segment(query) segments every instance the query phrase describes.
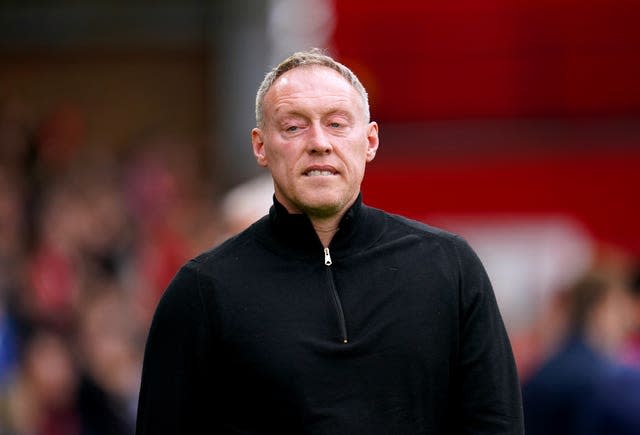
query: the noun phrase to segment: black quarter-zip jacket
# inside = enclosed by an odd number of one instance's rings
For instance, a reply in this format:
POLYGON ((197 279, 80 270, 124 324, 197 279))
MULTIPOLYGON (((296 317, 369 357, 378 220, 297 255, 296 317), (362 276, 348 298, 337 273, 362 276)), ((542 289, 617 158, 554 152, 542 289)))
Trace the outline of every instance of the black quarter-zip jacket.
POLYGON ((276 201, 269 214, 243 232, 187 263, 177 274, 159 302, 147 339, 138 409, 137 434, 369 434, 523 434, 520 388, 511 349, 488 277, 479 259, 464 240, 447 232, 363 205, 360 196, 343 218, 330 246, 325 250, 306 215, 291 215, 276 201))

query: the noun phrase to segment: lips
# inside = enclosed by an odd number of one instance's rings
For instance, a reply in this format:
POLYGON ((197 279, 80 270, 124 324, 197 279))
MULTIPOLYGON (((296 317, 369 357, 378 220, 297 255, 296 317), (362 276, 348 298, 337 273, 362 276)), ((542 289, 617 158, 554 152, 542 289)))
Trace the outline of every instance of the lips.
POLYGON ((331 166, 313 166, 306 169, 303 173, 304 176, 312 177, 319 176, 330 176, 337 175, 338 171, 331 166))

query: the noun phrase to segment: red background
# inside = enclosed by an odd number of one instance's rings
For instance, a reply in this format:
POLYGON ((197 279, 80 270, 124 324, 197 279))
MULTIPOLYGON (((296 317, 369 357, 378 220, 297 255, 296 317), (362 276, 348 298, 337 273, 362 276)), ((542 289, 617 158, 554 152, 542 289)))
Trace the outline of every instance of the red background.
POLYGON ((412 1, 376 2, 354 0, 334 2, 337 20, 332 43, 339 59, 354 68, 370 92, 373 118, 381 124, 381 147, 378 159, 370 165, 363 189, 367 203, 421 219, 433 214, 565 214, 578 218, 599 241, 616 244, 640 255, 640 141, 640 23, 640 2, 633 0, 553 0, 512 2, 508 0, 470 1, 412 1), (432 123, 447 120, 465 127, 469 121, 510 123, 525 120, 542 125, 550 119, 579 125, 566 135, 538 137, 534 134, 514 135, 496 151, 486 138, 470 139, 454 153, 433 151, 440 148, 417 128, 415 135, 399 137, 395 132, 385 134, 385 125, 421 124, 426 132, 432 123), (586 128, 621 119, 627 120, 622 130, 610 129, 595 139, 591 136, 603 130, 586 128), (587 133, 579 134, 581 122, 587 133))

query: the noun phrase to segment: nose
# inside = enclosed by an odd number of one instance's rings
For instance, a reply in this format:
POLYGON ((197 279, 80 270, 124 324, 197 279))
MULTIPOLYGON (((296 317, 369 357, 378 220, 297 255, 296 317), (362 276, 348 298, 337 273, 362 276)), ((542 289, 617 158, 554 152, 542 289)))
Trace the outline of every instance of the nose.
POLYGON ((313 124, 309 130, 308 145, 308 152, 312 154, 327 154, 331 152, 333 147, 329 137, 322 127, 321 125, 313 124))

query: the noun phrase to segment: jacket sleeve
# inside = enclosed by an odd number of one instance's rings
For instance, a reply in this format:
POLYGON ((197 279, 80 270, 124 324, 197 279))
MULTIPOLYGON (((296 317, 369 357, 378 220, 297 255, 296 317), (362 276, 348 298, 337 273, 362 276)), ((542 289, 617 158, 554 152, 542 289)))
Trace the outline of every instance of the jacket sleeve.
POLYGON ((197 264, 191 261, 178 272, 164 293, 155 311, 147 338, 143 364, 136 425, 136 435, 150 435, 198 433, 207 421, 209 425, 215 420, 210 409, 206 420, 207 408, 212 402, 206 398, 212 394, 208 390, 211 367, 207 370, 211 349, 211 333, 201 297, 198 280, 197 264))
POLYGON ((457 391, 457 406, 461 424, 460 433, 467 434, 517 435, 524 433, 524 427, 520 384, 510 343, 495 297, 489 278, 480 260, 472 249, 464 240, 457 238, 457 250, 459 266, 459 316, 460 321, 459 350, 454 379, 454 387, 457 391))

